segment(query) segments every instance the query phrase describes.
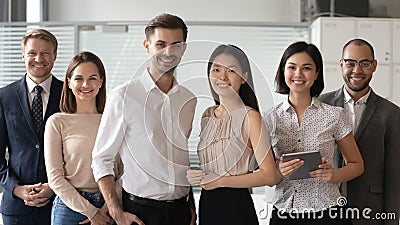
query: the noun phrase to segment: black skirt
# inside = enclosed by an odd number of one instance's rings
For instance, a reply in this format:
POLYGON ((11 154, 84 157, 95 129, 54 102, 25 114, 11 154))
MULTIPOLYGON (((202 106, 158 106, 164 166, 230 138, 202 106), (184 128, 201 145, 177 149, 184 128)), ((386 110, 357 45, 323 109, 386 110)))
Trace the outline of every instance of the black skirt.
POLYGON ((201 192, 199 207, 199 224, 202 225, 259 225, 255 209, 254 204, 248 189, 246 188, 218 188, 216 189, 208 191, 203 189, 201 192))

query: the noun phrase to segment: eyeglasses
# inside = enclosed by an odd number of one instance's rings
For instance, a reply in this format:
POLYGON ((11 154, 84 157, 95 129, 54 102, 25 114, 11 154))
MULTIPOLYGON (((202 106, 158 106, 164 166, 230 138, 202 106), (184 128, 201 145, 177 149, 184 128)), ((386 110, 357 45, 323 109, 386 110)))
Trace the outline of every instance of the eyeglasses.
POLYGON ((357 64, 363 69, 370 69, 374 62, 373 60, 363 60, 359 61, 351 59, 343 59, 343 60, 345 63, 346 68, 351 69, 355 68, 356 64, 357 64))

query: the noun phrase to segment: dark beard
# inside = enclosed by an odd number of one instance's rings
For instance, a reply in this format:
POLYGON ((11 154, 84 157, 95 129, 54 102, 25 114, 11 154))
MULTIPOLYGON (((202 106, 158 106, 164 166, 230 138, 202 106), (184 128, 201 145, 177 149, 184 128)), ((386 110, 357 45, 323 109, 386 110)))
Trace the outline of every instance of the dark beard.
POLYGON ((361 87, 357 88, 353 86, 347 78, 345 80, 346 86, 351 90, 355 92, 359 92, 364 90, 366 90, 364 89, 368 87, 370 82, 372 78, 371 76, 361 87))

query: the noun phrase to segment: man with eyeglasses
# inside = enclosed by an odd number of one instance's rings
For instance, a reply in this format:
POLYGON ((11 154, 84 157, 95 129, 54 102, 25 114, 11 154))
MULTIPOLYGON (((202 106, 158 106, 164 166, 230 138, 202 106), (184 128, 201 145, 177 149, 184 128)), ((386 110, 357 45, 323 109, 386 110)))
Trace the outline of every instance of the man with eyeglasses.
MULTIPOLYGON (((369 85, 377 66, 377 61, 374 56, 373 46, 364 39, 353 39, 344 45, 340 65, 345 84, 343 88, 320 96, 321 100, 329 104, 344 107, 353 125, 356 140, 364 161, 364 174, 346 183, 341 185, 342 194, 347 197, 349 208, 359 208, 359 218, 353 218, 353 225, 378 225, 399 224, 400 194, 400 180, 398 176, 400 169, 400 111, 399 107, 376 94, 369 85), (396 213, 396 219, 388 219, 394 215, 388 213, 396 213)), ((339 167, 345 162, 339 151, 336 150, 335 161, 339 167)), ((381 79, 378 75, 374 79, 381 79)))
POLYGON ((109 94, 102 118, 93 152, 93 158, 92 165, 94 176, 106 201, 110 214, 118 225, 144 224, 149 225, 194 225, 196 217, 193 194, 186 178, 186 172, 189 168, 188 138, 190 134, 197 101, 192 92, 177 83, 175 76, 175 71, 186 49, 187 27, 183 20, 177 16, 169 14, 160 14, 151 20, 146 26, 145 31, 146 38, 143 43, 145 49, 150 57, 148 67, 139 72, 140 76, 135 78, 116 88, 109 94), (124 165, 124 173, 122 177, 122 199, 123 207, 120 206, 114 182, 114 158, 119 153, 124 165))

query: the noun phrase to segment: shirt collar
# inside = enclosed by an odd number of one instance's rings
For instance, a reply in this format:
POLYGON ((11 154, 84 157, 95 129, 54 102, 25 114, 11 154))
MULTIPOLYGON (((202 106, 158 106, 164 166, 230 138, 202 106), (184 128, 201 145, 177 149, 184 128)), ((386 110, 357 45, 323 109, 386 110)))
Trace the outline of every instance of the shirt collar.
POLYGON ((285 111, 288 111, 291 107, 292 109, 292 107, 289 102, 289 95, 286 100, 283 102, 282 106, 285 111))
MULTIPOLYGON (((143 74, 141 78, 142 83, 146 91, 146 92, 150 92, 151 90, 156 89, 162 92, 155 83, 148 70, 147 68, 146 70, 143 74)), ((178 91, 179 90, 179 86, 175 78, 174 78, 172 87, 169 91, 168 94, 174 93, 178 91)))
MULTIPOLYGON (((353 103, 354 101, 348 92, 345 87, 343 87, 344 99, 344 103, 353 103)), ((371 93, 371 88, 369 88, 369 91, 357 101, 359 103, 366 104, 367 101, 371 93)))
POLYGON ((142 75, 141 80, 141 81, 146 91, 147 92, 148 92, 152 89, 156 87, 155 83, 152 78, 147 69, 146 70, 142 75))
POLYGON ((30 93, 32 93, 34 88, 38 85, 42 87, 45 94, 46 93, 50 93, 50 91, 53 75, 50 75, 46 80, 39 84, 37 84, 33 81, 30 79, 28 75, 26 75, 26 82, 29 94, 30 93))
POLYGON ((311 106, 317 108, 319 108, 321 105, 321 101, 319 100, 317 99, 319 98, 313 97, 312 99, 311 106))
MULTIPOLYGON (((321 103, 316 97, 312 97, 312 101, 309 107, 313 107, 316 108, 320 107, 321 103)), ((290 105, 289 100, 289 96, 286 101, 284 101, 282 106, 285 111, 289 111, 287 110, 294 108, 290 105)))

